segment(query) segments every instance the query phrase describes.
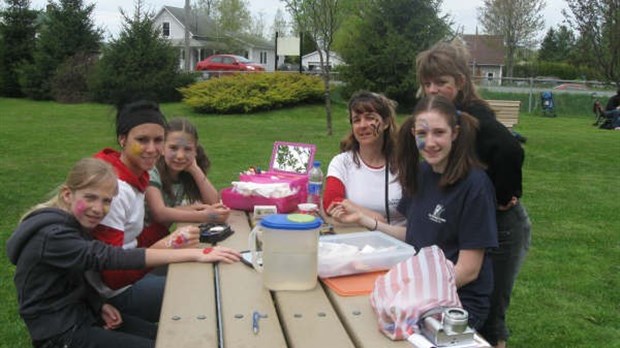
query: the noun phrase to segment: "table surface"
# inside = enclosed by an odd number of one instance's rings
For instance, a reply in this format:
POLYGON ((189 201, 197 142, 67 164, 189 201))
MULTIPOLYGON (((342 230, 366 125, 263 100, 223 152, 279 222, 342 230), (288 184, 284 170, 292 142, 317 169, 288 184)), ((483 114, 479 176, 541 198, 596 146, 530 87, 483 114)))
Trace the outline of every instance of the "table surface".
MULTIPOLYGON (((270 291, 263 287, 260 274, 239 261, 234 264, 217 264, 180 263, 169 266, 156 344, 157 348, 174 347, 319 347, 412 347, 407 341, 393 342, 378 330, 376 317, 370 305, 368 295, 345 297, 339 295, 320 283, 310 291, 270 291), (262 316, 259 322, 259 332, 255 334, 252 328, 252 313, 257 310, 262 316), (218 322, 218 311, 221 315, 218 322), (219 280, 219 288, 215 284, 219 280)), ((236 233, 219 244, 240 250, 247 250, 250 221, 246 212, 233 211, 228 222, 236 233)), ((347 228, 335 228, 336 233, 347 232, 347 228)))

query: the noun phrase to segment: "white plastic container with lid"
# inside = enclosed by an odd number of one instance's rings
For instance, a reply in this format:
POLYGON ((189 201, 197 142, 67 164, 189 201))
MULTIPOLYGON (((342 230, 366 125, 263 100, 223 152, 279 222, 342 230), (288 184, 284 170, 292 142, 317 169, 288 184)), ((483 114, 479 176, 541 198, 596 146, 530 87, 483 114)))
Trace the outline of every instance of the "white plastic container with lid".
POLYGON ((262 273, 263 285, 270 290, 306 290, 313 289, 317 283, 318 255, 318 244, 319 228, 322 223, 321 219, 311 215, 303 214, 272 214, 264 217, 260 222, 251 232, 249 238, 249 248, 252 253, 253 268, 262 273), (262 244, 262 266, 257 263, 256 242, 258 237, 262 244))

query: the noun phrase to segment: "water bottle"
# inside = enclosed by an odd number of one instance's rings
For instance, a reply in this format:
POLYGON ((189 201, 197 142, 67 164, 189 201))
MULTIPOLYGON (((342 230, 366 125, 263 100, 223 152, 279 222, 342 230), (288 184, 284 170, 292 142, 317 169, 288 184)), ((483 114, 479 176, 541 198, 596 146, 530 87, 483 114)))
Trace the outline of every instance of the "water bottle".
POLYGON ((313 166, 310 170, 308 176, 309 180, 308 185, 308 193, 307 202, 317 204, 317 207, 320 207, 322 187, 323 183, 323 173, 320 166, 320 161, 316 160, 313 164, 313 166))

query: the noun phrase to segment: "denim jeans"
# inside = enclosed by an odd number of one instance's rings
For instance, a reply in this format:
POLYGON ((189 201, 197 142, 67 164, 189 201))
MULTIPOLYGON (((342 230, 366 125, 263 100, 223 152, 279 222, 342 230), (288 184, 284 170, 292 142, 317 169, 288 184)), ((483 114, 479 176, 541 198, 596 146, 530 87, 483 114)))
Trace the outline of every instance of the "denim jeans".
POLYGON ((154 323, 158 322, 160 314, 165 284, 166 277, 154 274, 150 272, 126 290, 114 297, 108 299, 108 302, 114 306, 123 314, 131 315, 145 320, 154 323))
POLYGON ((509 306, 513 287, 518 274, 529 248, 531 241, 531 223, 526 211, 522 204, 519 204, 507 211, 497 211, 496 215, 498 227, 498 248, 492 249, 489 254, 492 260, 494 273, 494 290, 491 296, 491 306, 488 318, 480 332, 491 345, 496 345, 498 340, 507 340, 509 333, 505 320, 506 312, 509 306))

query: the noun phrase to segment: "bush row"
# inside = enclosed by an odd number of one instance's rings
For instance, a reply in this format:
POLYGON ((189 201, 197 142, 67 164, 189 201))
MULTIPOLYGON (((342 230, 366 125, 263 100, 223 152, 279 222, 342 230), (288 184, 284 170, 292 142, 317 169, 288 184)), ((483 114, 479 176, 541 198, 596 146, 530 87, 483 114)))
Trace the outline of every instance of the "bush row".
POLYGON ((199 82, 184 88, 179 89, 183 97, 183 101, 197 112, 202 113, 248 113, 259 111, 270 110, 298 104, 316 102, 321 100, 324 92, 322 81, 319 77, 295 73, 273 72, 275 73, 239 73, 228 75, 199 82))

